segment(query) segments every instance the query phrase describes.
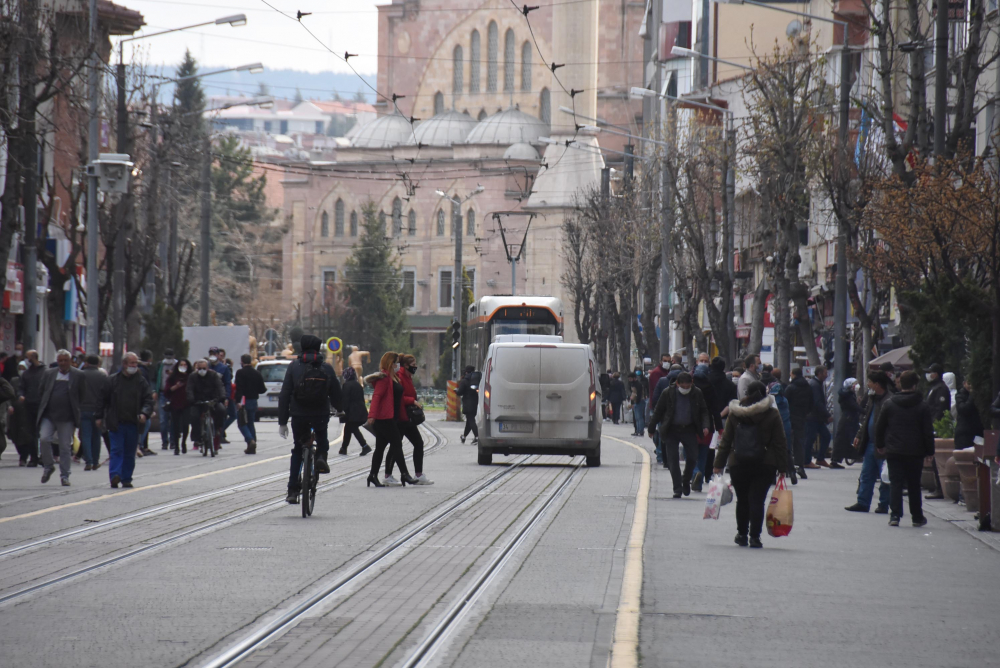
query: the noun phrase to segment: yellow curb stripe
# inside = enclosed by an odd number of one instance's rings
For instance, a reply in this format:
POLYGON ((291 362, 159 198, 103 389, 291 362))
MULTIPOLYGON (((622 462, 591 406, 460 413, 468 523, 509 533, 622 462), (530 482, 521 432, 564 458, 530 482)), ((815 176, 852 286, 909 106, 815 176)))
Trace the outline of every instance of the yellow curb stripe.
POLYGON ((650 457, 648 451, 640 446, 614 437, 604 437, 632 447, 640 452, 642 457, 642 466, 633 519, 625 555, 625 564, 622 587, 618 606, 609 665, 613 668, 635 668, 638 664, 639 623, 643 575, 643 549, 647 523, 648 507, 648 499, 650 487, 650 457))
MULTIPOLYGON (((209 477, 251 467, 278 460, 287 459, 289 455, 282 455, 245 464, 196 475, 188 477, 110 493, 78 501, 50 507, 18 515, 0 518, 0 524, 16 520, 30 518, 63 509, 85 505, 112 497, 119 498, 124 495, 170 486, 190 481, 209 477)), ((331 446, 343 439, 341 437, 331 441, 331 446)))

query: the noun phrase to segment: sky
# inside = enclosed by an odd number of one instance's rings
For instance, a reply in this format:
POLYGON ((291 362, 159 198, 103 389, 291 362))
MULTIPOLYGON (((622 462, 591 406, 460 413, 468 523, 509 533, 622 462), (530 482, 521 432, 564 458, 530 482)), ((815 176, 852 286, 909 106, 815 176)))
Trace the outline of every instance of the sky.
POLYGON ((213 25, 128 43, 125 49, 126 62, 135 57, 153 66, 178 64, 187 48, 202 65, 213 67, 232 67, 261 61, 268 69, 291 69, 312 72, 349 72, 350 68, 323 47, 341 55, 346 51, 359 56, 349 61, 362 74, 374 74, 377 68, 377 4, 386 4, 392 0, 268 0, 225 0, 115 0, 119 4, 143 13, 146 24, 138 35, 210 21, 233 14, 244 13, 248 19, 245 26, 213 25), (297 11, 314 13, 302 19, 302 26, 294 18, 297 11), (315 35, 315 39, 304 29, 303 24, 315 35), (292 17, 282 16, 276 9, 292 17))

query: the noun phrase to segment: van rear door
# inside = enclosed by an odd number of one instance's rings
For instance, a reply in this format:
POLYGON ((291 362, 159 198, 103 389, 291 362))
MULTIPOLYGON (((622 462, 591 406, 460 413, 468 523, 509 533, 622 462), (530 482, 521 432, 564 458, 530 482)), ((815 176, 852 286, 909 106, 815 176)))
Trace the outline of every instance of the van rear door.
POLYGON ((579 440, 588 438, 589 415, 590 368, 588 350, 582 346, 546 346, 539 349, 540 354, 539 409, 540 421, 539 436, 543 438, 579 440))
POLYGON ((494 423, 494 428, 490 430, 491 436, 500 439, 510 439, 538 437, 540 360, 539 348, 516 345, 509 346, 499 345, 496 349, 490 378, 491 392, 491 419, 494 423))

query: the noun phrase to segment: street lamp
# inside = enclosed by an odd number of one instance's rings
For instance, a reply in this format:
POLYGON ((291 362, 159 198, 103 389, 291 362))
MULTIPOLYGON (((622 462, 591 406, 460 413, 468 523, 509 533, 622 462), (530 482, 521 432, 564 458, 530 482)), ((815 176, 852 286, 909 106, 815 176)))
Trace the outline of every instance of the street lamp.
MULTIPOLYGON (((462 260, 462 224, 461 209, 462 205, 486 189, 480 183, 471 193, 461 200, 450 197, 444 190, 435 190, 435 195, 452 203, 453 209, 452 219, 455 236, 455 254, 453 274, 453 319, 455 323, 461 324, 463 319, 462 306, 463 269, 462 260)), ((452 367, 453 380, 458 380, 459 362, 457 353, 452 354, 452 367)))

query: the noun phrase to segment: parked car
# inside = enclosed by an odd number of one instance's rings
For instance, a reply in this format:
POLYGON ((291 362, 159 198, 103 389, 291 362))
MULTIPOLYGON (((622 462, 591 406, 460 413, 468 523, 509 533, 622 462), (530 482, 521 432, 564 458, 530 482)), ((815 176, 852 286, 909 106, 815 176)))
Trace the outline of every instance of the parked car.
POLYGON ((263 360, 259 362, 256 368, 261 374, 268 391, 258 399, 258 417, 278 417, 278 400, 285 374, 292 360, 285 359, 275 360, 263 360))

